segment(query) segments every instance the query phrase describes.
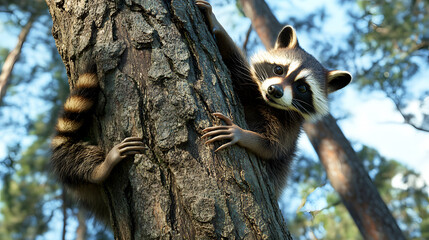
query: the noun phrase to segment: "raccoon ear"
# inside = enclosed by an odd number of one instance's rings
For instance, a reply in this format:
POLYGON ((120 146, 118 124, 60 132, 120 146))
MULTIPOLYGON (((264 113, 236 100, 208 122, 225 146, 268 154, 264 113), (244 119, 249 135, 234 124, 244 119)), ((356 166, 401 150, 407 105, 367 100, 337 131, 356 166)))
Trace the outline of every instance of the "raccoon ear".
POLYGON ((327 88, 328 94, 336 91, 346 86, 351 82, 352 78, 351 74, 347 71, 333 70, 334 71, 329 71, 327 75, 327 88))
POLYGON ((294 48, 299 47, 295 29, 292 26, 288 25, 281 30, 277 38, 275 45, 275 49, 280 48, 294 48))

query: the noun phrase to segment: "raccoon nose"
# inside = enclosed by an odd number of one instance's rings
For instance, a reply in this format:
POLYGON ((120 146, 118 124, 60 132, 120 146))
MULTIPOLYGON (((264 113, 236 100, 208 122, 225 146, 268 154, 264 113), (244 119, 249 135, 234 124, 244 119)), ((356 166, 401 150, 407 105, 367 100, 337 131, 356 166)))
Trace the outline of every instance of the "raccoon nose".
POLYGON ((269 95, 275 98, 281 98, 283 95, 283 89, 278 85, 270 85, 267 90, 269 95))

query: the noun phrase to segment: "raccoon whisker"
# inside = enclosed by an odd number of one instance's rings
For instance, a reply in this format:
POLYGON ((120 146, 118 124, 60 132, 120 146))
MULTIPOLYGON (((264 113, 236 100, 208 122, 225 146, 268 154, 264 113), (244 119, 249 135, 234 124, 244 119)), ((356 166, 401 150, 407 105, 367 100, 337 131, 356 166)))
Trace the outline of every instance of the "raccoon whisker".
POLYGON ((292 104, 293 106, 301 111, 302 108, 304 111, 304 113, 308 114, 309 115, 313 115, 299 102, 292 102, 292 104), (301 108, 299 108, 300 106, 301 108))
POLYGON ((234 70, 244 70, 246 72, 250 72, 250 67, 246 66, 238 65, 240 66, 236 66, 238 67, 234 70))
POLYGON ((269 73, 267 72, 267 68, 263 67, 262 65, 256 64, 254 65, 254 69, 256 73, 261 79, 262 80, 264 80, 270 77, 269 73))
POLYGON ((312 105, 302 100, 298 99, 293 99, 295 100, 299 103, 301 104, 302 103, 307 105, 311 107, 312 105))
POLYGON ((263 73, 259 73, 259 78, 261 81, 261 82, 268 78, 268 74, 265 72, 261 72, 263 73))
POLYGON ((260 66, 256 65, 255 67, 254 65, 255 75, 262 81, 268 78, 268 74, 265 70, 265 69, 260 66))
POLYGON ((240 75, 247 76, 249 75, 249 71, 247 71, 247 70, 243 68, 244 69, 235 69, 235 71, 233 72, 231 72, 231 74, 240 75))

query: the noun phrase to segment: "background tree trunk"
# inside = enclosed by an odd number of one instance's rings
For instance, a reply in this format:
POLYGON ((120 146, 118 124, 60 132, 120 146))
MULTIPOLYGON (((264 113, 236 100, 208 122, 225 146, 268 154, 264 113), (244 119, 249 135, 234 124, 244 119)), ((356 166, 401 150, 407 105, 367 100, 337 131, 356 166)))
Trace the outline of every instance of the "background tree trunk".
POLYGON ((24 27, 22 29, 18 37, 18 40, 16 45, 14 49, 9 53, 4 62, 1 70, 0 77, 0 106, 2 105, 4 96, 5 96, 7 88, 10 82, 10 78, 15 64, 18 60, 22 50, 23 45, 30 31, 36 17, 35 16, 31 16, 24 27))
POLYGON ((67 198, 66 191, 63 187, 61 196, 62 198, 62 207, 63 219, 62 240, 64 240, 66 239, 67 227, 67 221, 68 217, 67 212, 67 198))
MULTIPOLYGON (((304 125, 304 129, 327 172, 327 175, 333 187, 339 194, 344 204, 350 213, 362 235, 365 239, 405 239, 395 220, 384 202, 381 198, 375 186, 372 182, 352 147, 338 126, 334 118, 330 114, 322 120, 314 124, 308 122, 304 125)), ((252 21, 252 25, 258 34, 266 48, 272 48, 276 38, 282 26, 271 12, 264 0, 240 0, 245 15, 252 21)))
POLYGON ((86 239, 87 229, 86 217, 87 213, 85 209, 79 208, 77 211, 76 215, 78 222, 78 226, 76 230, 76 240, 84 240, 86 239))
POLYGON ((53 34, 60 54, 65 64, 71 84, 76 80, 78 71, 85 62, 92 61, 96 63, 103 93, 100 99, 93 128, 99 144, 107 151, 127 136, 142 136, 149 149, 147 153, 124 161, 115 168, 112 175, 103 185, 111 213, 112 226, 116 239, 219 239, 223 237, 230 239, 290 239, 271 186, 267 183, 267 175, 259 160, 241 148, 235 146, 215 154, 211 146, 205 146, 200 138, 203 129, 215 123, 210 113, 219 111, 229 115, 241 126, 245 126, 243 114, 234 94, 231 83, 216 47, 193 0, 181 0, 109 1, 47 0, 54 23, 53 34))

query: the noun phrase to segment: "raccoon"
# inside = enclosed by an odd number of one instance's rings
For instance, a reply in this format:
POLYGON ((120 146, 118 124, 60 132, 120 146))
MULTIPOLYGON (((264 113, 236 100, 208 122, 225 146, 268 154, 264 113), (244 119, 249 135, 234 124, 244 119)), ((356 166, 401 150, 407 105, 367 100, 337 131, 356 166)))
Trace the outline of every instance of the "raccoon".
POLYGON ((244 129, 234 124, 232 120, 221 113, 213 113, 214 116, 224 121, 227 125, 214 126, 204 129, 202 138, 210 138, 206 144, 222 141, 227 141, 214 151, 218 151, 235 144, 245 148, 252 152, 265 162, 270 180, 274 184, 277 197, 279 197, 285 186, 290 166, 295 154, 298 140, 304 121, 309 120, 317 120, 328 113, 328 102, 327 95, 348 85, 352 79, 350 72, 337 70, 331 71, 324 68, 315 58, 300 47, 295 30, 292 26, 285 26, 278 35, 274 48, 257 54, 251 58, 251 63, 248 63, 245 57, 218 21, 213 13, 210 5, 207 1, 197 0, 196 4, 205 16, 208 27, 213 35, 224 62, 230 72, 234 90, 238 96, 244 109, 245 119, 249 129, 244 129))
POLYGON ((107 155, 99 146, 93 145, 83 141, 84 136, 86 136, 92 114, 97 103, 98 95, 100 90, 98 78, 96 74, 91 72, 87 72, 80 75, 75 85, 65 103, 56 125, 56 133, 52 140, 51 145, 52 150, 51 163, 52 169, 54 173, 67 190, 77 199, 80 204, 88 209, 100 220, 107 223, 109 218, 109 211, 107 206, 102 197, 103 192, 100 184, 108 177, 115 165, 128 156, 142 153, 146 149, 141 138, 135 137, 130 137, 125 139, 120 143, 114 146, 107 155))

